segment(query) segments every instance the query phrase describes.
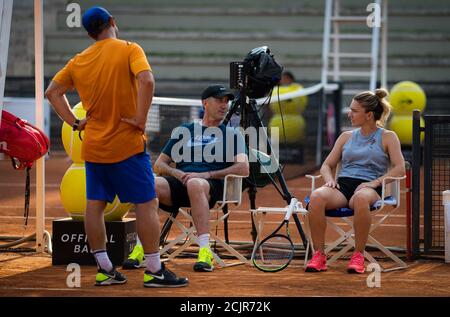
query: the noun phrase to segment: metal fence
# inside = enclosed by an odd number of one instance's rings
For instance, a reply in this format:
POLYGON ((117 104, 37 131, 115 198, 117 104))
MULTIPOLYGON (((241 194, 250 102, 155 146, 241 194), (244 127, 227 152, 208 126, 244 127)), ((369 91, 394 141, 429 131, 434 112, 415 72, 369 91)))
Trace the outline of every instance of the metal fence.
POLYGON ((450 115, 424 115, 425 127, 420 127, 420 111, 414 111, 413 118, 413 183, 412 188, 413 232, 412 236, 413 256, 417 257, 421 255, 421 240, 423 243, 423 255, 444 255, 445 246, 444 215, 444 207, 442 204, 442 192, 450 188, 450 115), (420 216, 421 212, 420 191, 420 164, 423 163, 424 178, 423 187, 424 196, 423 213, 423 241, 420 234, 420 216), (420 133, 424 133, 424 141, 421 145, 420 138, 420 133), (421 162, 421 157, 423 157, 423 162, 421 162))

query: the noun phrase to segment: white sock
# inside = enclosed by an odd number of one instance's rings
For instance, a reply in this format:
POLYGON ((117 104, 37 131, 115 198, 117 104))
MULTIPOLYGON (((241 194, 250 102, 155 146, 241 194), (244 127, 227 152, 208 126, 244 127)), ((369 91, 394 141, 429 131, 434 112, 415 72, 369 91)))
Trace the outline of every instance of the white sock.
POLYGON ((106 250, 94 250, 96 251, 92 251, 93 254, 97 263, 98 267, 106 271, 107 272, 111 272, 113 269, 113 265, 109 258, 107 253, 106 250))
POLYGON ((150 272, 155 273, 161 270, 160 252, 157 252, 156 253, 144 254, 145 258, 146 267, 150 272))
POLYGON ((209 233, 205 233, 198 236, 199 242, 199 246, 200 248, 205 247, 210 247, 209 242, 210 238, 210 234, 209 233))

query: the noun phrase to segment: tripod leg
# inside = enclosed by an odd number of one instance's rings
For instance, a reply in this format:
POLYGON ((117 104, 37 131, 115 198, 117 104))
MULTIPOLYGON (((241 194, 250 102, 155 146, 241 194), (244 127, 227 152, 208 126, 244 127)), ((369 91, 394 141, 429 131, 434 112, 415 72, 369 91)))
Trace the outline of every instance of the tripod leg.
MULTIPOLYGON (((292 197, 292 196, 287 187, 287 185, 282 173, 281 172, 279 168, 276 174, 276 175, 281 186, 282 190, 285 195, 283 198, 285 199, 288 204, 289 204, 292 197)), ((293 217, 304 246, 304 247, 306 251, 308 241, 307 240, 306 236, 299 220, 298 215, 294 214, 293 213, 293 217)))
MULTIPOLYGON (((172 224, 172 222, 170 218, 167 218, 161 230, 160 235, 160 246, 163 247, 166 241, 170 231, 172 224)), ((174 218, 177 216, 178 212, 178 210, 173 210, 175 211, 170 212, 171 216, 174 218)))
MULTIPOLYGON (((252 209, 256 209, 256 188, 253 186, 251 186, 248 191, 249 198, 250 202, 250 208, 252 209)), ((252 224, 252 228, 251 232, 252 240, 254 243, 256 240, 257 232, 253 217, 251 217, 252 224)))
POLYGON ((307 250, 307 245, 308 241, 306 236, 304 232, 297 214, 293 214, 293 217, 296 224, 297 228, 302 240, 305 250, 307 250))
MULTIPOLYGON (((241 112, 241 127, 245 128, 252 127, 262 128, 264 126, 256 108, 256 100, 251 98, 248 104, 246 102, 246 94, 244 89, 241 89, 240 94, 240 102, 238 102, 243 104, 240 108, 241 112)), ((283 175, 278 165, 278 169, 275 174, 281 186, 280 194, 282 194, 284 200, 289 204, 292 197, 291 193, 290 193, 283 175)), ((250 209, 256 209, 256 187, 253 182, 249 189, 250 209)), ((303 244, 306 250, 307 244, 307 239, 297 215, 294 214, 294 218, 297 228, 302 240, 303 244)), ((257 233, 253 217, 252 217, 252 229, 251 234, 254 243, 256 240, 257 233)), ((266 132, 264 132, 267 148, 267 153, 272 153, 272 147, 266 132)), ((245 134, 245 144, 249 150, 249 136, 245 134)), ((274 186, 276 182, 272 179, 274 186)), ((254 180, 251 174, 250 179, 254 180)))
MULTIPOLYGON (((228 227, 228 218, 227 216, 224 220, 224 236, 226 244, 229 244, 228 227)), ((228 205, 225 205, 222 210, 224 214, 228 214, 228 205)))

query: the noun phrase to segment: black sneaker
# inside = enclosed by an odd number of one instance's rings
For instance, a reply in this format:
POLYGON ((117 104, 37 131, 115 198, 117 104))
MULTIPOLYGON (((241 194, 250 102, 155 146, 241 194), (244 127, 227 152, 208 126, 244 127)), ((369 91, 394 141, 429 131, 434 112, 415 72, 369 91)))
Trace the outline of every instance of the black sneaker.
POLYGON ((168 269, 166 269, 164 263, 161 263, 162 269, 154 274, 149 271, 145 271, 144 276, 144 286, 147 287, 171 287, 171 288, 187 286, 189 282, 187 278, 179 278, 172 272, 168 269))
POLYGON ((194 271, 199 272, 212 272, 214 267, 213 266, 212 261, 213 263, 213 256, 211 250, 207 247, 203 247, 199 250, 197 262, 195 263, 193 267, 194 271))
POLYGON ((131 270, 138 269, 142 267, 143 267, 141 263, 137 260, 133 259, 129 259, 125 260, 122 266, 122 269, 125 270, 131 270))
POLYGON ((127 280, 126 276, 119 272, 114 268, 111 272, 107 272, 103 269, 99 269, 96 275, 96 281, 95 285, 98 286, 106 286, 118 284, 123 284, 127 282, 127 280))
POLYGON ((124 262, 122 266, 123 269, 126 270, 138 269, 142 267, 146 267, 145 266, 144 258, 145 260, 144 251, 142 245, 136 245, 131 253, 128 258, 124 262))

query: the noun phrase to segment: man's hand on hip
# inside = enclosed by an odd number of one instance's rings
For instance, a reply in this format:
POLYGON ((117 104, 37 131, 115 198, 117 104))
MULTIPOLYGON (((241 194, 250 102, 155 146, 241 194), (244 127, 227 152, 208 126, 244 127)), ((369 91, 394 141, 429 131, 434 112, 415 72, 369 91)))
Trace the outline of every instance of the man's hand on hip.
POLYGON ((121 122, 124 122, 133 126, 140 130, 143 133, 145 133, 145 125, 146 123, 139 120, 135 118, 121 118, 121 122))

